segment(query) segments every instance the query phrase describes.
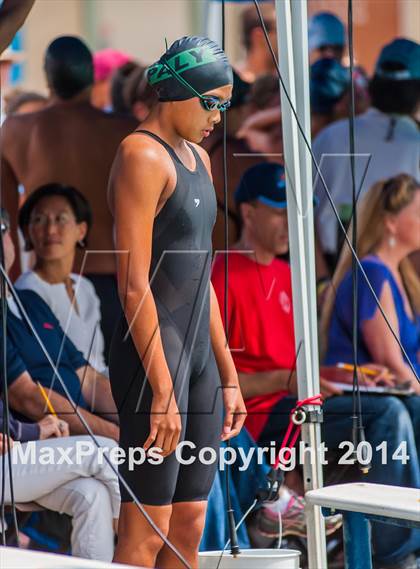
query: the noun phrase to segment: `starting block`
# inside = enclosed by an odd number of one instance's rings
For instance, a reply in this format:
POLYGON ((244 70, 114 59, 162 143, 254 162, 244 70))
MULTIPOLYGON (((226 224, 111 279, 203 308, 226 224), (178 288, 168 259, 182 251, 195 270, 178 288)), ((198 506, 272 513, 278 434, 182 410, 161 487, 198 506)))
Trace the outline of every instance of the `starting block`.
POLYGON ((343 514, 343 526, 346 569, 372 569, 372 562, 370 532, 370 521, 376 521, 384 523, 420 529, 420 489, 367 483, 351 483, 340 485, 334 485, 307 492, 305 496, 307 507, 321 506, 325 515, 334 512, 343 514))

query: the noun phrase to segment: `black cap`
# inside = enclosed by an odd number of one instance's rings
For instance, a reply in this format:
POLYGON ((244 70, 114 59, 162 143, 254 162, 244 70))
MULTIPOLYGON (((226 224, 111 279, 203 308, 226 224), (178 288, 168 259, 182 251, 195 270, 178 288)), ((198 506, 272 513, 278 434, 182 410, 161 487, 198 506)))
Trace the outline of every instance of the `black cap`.
POLYGON ((283 209, 287 207, 285 171, 284 167, 279 164, 278 163, 262 163, 252 167, 246 171, 242 177, 234 195, 237 204, 244 203, 256 200, 271 207, 283 209))

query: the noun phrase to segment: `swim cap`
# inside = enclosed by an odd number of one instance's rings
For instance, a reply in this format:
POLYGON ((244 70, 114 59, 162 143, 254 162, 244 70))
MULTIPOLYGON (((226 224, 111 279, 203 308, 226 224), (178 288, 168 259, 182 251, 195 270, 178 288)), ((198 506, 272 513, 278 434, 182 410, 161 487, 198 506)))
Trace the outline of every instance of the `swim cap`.
POLYGON ((155 89, 161 102, 188 100, 196 96, 176 75, 176 73, 196 91, 201 94, 228 84, 233 84, 232 69, 224 51, 213 41, 206 37, 186 36, 174 42, 156 63, 149 67, 147 74, 148 81, 155 89), (168 65, 173 71, 168 70, 168 65))
POLYGON ((105 48, 107 49, 100 50, 94 53, 93 57, 94 69, 94 75, 95 83, 109 79, 114 72, 125 64, 134 60, 133 58, 124 52, 110 48, 105 48))

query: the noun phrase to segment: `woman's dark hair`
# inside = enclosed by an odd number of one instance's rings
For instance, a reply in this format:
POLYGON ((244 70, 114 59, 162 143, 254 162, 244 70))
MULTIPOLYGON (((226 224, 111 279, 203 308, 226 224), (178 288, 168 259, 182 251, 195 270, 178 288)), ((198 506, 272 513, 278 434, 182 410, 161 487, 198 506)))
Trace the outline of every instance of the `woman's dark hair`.
POLYGON ((55 183, 51 183, 40 187, 30 194, 19 211, 18 220, 19 227, 24 233, 30 222, 30 218, 33 210, 42 199, 55 196, 62 197, 67 200, 72 210, 78 224, 85 222, 87 225, 87 230, 83 245, 78 243, 77 246, 83 249, 87 244, 87 239, 92 223, 92 212, 88 201, 80 192, 73 187, 55 183))
POLYGON ((139 64, 132 61, 130 61, 118 68, 113 74, 111 80, 111 96, 112 108, 114 112, 127 115, 132 115, 132 109, 127 103, 127 101, 124 95, 127 83, 135 71, 140 68, 139 64))
POLYGON ((148 67, 144 67, 139 65, 129 76, 123 90, 124 99, 128 107, 132 110, 135 103, 140 102, 144 103, 150 110, 158 101, 158 97, 154 88, 148 83, 147 76, 147 71, 148 67))
POLYGON ((407 115, 412 115, 416 109, 420 101, 420 80, 416 79, 402 80, 389 79, 374 75, 369 85, 369 92, 373 106, 384 113, 393 113, 407 115))

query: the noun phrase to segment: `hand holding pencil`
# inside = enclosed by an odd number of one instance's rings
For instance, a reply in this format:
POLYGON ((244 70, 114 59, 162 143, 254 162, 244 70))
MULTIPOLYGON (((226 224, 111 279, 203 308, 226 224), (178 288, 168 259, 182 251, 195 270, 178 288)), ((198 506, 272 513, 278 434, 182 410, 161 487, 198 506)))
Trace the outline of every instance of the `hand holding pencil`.
MULTIPOLYGON (((395 386, 396 380, 395 375, 391 373, 388 368, 379 364, 369 363, 358 366, 359 373, 363 375, 371 382, 375 384, 379 384, 391 386, 395 386)), ((351 364, 341 362, 337 364, 337 368, 353 373, 355 367, 351 364)))
POLYGON ((45 416, 42 420, 38 421, 38 425, 40 429, 40 441, 51 437, 58 437, 69 436, 69 425, 63 420, 58 418, 57 414, 44 388, 40 382, 36 382, 48 409, 51 414, 45 416))

